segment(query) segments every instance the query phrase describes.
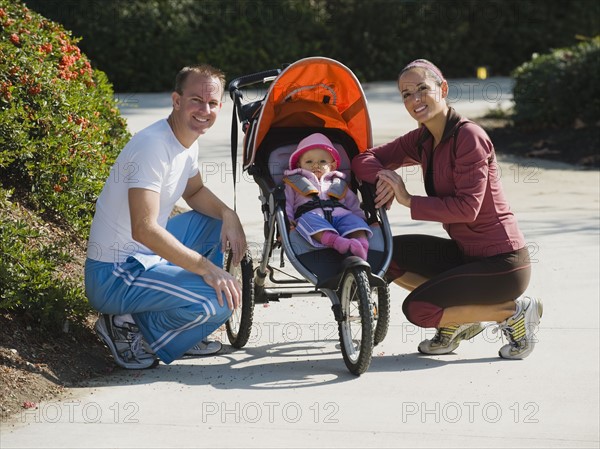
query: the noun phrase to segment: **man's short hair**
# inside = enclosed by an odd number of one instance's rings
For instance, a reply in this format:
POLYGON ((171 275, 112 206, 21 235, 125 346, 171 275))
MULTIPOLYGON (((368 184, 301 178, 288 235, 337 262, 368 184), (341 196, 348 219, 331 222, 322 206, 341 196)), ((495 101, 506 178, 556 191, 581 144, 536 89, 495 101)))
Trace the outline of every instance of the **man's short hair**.
POLYGON ((225 73, 222 71, 208 64, 196 64, 198 65, 187 66, 181 69, 177 74, 175 80, 175 85, 174 89, 176 93, 182 94, 185 82, 190 74, 194 73, 200 75, 218 79, 221 84, 222 92, 224 93, 226 84, 225 73))

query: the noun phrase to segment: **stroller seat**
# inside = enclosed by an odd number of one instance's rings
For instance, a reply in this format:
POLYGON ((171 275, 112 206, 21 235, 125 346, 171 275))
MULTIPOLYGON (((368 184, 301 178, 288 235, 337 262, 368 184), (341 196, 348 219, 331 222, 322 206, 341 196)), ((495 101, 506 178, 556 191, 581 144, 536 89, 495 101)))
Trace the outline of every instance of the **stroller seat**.
MULTIPOLYGON (((266 137, 261 149, 267 157, 263 159, 257 158, 257 164, 267 163, 262 172, 269 178, 265 184, 272 188, 284 188, 283 180, 285 170, 289 169, 289 161, 292 153, 296 150, 298 142, 304 137, 315 132, 320 132, 328 137, 340 154, 341 164, 337 169, 346 175, 346 180, 356 194, 357 184, 352 175, 351 168, 350 156, 358 154, 354 141, 344 132, 338 129, 320 128, 273 128, 266 137), (294 139, 294 143, 288 143, 290 139, 294 139)), ((295 229, 289 232, 290 248, 301 263, 312 272, 318 279, 317 288, 326 286, 330 279, 338 277, 341 264, 346 257, 329 248, 316 247, 307 242, 295 229)), ((373 234, 369 239, 369 248, 367 262, 375 269, 381 266, 384 259, 384 238, 380 224, 376 222, 369 225, 373 234)))

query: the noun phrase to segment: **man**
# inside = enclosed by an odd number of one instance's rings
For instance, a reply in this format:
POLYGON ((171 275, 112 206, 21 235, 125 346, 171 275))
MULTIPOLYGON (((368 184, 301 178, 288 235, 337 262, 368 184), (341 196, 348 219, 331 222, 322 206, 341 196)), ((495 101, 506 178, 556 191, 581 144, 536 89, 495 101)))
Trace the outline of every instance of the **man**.
POLYGON ((128 369, 142 369, 157 365, 158 359, 168 364, 186 354, 197 355, 217 352, 220 348, 220 342, 206 343, 204 339, 222 325, 240 303, 241 289, 236 280, 223 269, 223 251, 228 248, 232 250, 234 264, 238 264, 246 251, 246 239, 238 216, 204 185, 198 167, 198 146, 194 144, 215 122, 222 105, 221 100, 225 86, 225 75, 207 64, 183 68, 177 75, 172 99, 173 107, 170 116, 151 125, 134 136, 120 154, 98 200, 90 234, 85 271, 86 294, 92 306, 103 314, 95 324, 96 331, 109 348, 117 364, 128 369), (182 197, 192 210, 169 219, 174 205, 182 197))

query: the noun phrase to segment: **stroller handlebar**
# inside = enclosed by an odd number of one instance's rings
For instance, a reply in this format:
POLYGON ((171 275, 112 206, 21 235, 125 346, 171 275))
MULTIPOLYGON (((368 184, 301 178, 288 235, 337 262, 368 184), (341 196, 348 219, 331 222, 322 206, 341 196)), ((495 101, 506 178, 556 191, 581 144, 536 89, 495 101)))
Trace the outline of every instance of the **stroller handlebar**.
POLYGON ((247 75, 233 79, 228 85, 228 89, 230 93, 230 97, 234 100, 234 92, 241 88, 260 83, 265 83, 271 81, 277 77, 281 73, 281 69, 274 69, 247 75))

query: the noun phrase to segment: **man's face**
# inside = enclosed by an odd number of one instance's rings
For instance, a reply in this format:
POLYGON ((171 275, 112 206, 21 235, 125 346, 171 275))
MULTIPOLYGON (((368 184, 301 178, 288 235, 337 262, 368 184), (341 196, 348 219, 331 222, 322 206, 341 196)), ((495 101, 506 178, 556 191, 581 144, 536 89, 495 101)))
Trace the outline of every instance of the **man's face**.
POLYGON ((173 100, 174 114, 177 114, 180 122, 185 124, 188 130, 199 136, 204 134, 215 122, 222 105, 221 100, 223 92, 221 84, 218 79, 193 73, 186 79, 181 93, 173 92, 173 100))

